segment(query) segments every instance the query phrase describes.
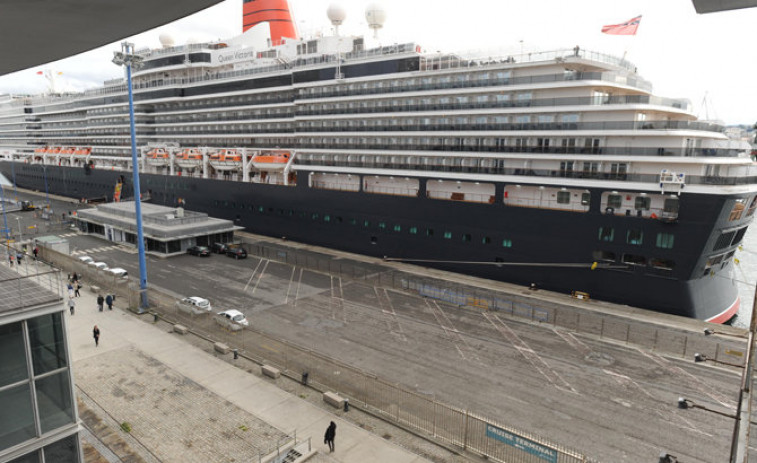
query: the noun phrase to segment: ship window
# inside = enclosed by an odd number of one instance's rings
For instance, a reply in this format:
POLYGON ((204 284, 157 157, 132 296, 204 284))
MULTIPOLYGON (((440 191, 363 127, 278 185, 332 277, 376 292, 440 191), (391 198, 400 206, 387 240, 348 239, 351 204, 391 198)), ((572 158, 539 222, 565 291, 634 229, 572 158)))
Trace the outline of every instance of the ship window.
POLYGON ((627 243, 635 245, 641 245, 643 241, 643 231, 636 229, 632 229, 627 231, 627 243))
POLYGON ((379 229, 386 229, 386 223, 384 222, 379 222, 378 225, 379 229))
POLYGON ((649 210, 650 208, 651 202, 651 198, 647 196, 636 196, 635 201, 634 208, 637 210, 649 210))
POLYGON ((512 240, 508 239, 504 239, 502 242, 502 246, 507 248, 511 248, 512 246, 512 240))
POLYGON ((557 203, 560 204, 569 204, 570 202, 570 192, 566 191, 558 191, 557 194, 557 203))
POLYGON ((263 206, 260 206, 259 205, 258 210, 260 213, 264 213, 265 209, 263 206))
POLYGON ((599 230, 599 240, 601 241, 605 241, 612 242, 614 239, 614 228, 612 227, 600 227, 599 230))
POLYGON ((753 215, 757 209, 757 196, 755 196, 752 200, 748 209, 747 214, 748 217, 753 215))
POLYGON ((401 232, 401 225, 394 225, 393 230, 396 232, 401 232))
POLYGON ((491 238, 487 236, 486 236, 482 238, 482 243, 485 244, 490 244, 491 242, 491 238))
POLYGON ((427 228, 426 231, 426 236, 433 236, 434 234, 434 229, 430 228, 427 228))
POLYGON ((371 226, 371 222, 368 220, 364 220, 363 222, 363 226, 366 227, 366 228, 371 226))
POLYGON ((601 251, 597 250, 592 253, 592 256, 594 260, 601 261, 608 261, 613 262, 616 260, 616 256, 613 252, 605 251, 601 251))
POLYGON ((676 196, 676 198, 665 198, 664 203, 663 211, 671 213, 679 213, 680 204, 679 200, 676 196))
POLYGON ((735 235, 736 231, 729 231, 731 232, 722 233, 718 238, 714 246, 713 250, 718 250, 726 247, 730 245, 735 235))
POLYGON ((743 212, 745 208, 745 199, 738 199, 735 203, 731 212, 729 216, 729 221, 733 221, 741 219, 743 212))
POLYGON ((731 245, 735 245, 741 242, 748 227, 744 227, 738 230, 737 230, 735 235, 731 243, 731 245))
POLYGON ((622 196, 617 194, 610 194, 612 195, 608 195, 607 206, 608 207, 616 209, 620 209, 622 205, 622 196))
POLYGON ((409 229, 409 233, 412 234, 417 234, 418 232, 418 228, 416 227, 410 227, 409 229))
POLYGON ((636 265, 644 265, 646 264, 646 260, 644 256, 629 254, 624 254, 622 258, 622 262, 627 264, 636 265))
POLYGON ((352 217, 349 221, 350 225, 355 225, 357 224, 357 220, 353 218, 352 217))
POLYGON ((471 234, 463 234, 462 237, 462 241, 465 242, 469 242, 473 239, 472 238, 471 234))
POLYGON ((590 204, 590 200, 591 196, 590 193, 586 192, 581 194, 581 205, 584 206, 589 206, 590 204))
POLYGON ((675 262, 669 259, 654 258, 650 258, 649 262, 651 267, 658 269, 672 271, 675 266, 675 262))
POLYGON ((331 219, 330 215, 324 215, 324 219, 323 217, 324 222, 330 222, 331 220, 331 219))
POLYGON ((313 220, 317 220, 319 218, 319 214, 317 213, 312 213, 311 218, 313 220))
POLYGON ((452 232, 448 231, 445 231, 443 235, 444 238, 447 239, 451 239, 453 235, 452 232))
POLYGON ((656 239, 656 246, 660 248, 669 249, 673 249, 674 239, 674 235, 671 233, 658 233, 656 239))

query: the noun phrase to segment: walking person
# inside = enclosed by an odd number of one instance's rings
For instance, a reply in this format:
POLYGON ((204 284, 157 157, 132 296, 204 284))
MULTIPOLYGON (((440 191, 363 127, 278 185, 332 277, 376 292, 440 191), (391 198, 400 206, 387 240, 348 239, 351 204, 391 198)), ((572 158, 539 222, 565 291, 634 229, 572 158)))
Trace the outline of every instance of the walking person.
POLYGON ((37 246, 35 246, 33 250, 34 259, 36 262, 39 251, 39 250, 37 246))
POLYGON ((77 281, 79 280, 75 280, 74 285, 74 293, 75 297, 80 297, 80 290, 82 286, 80 282, 77 281))
POLYGON ((68 304, 70 312, 70 316, 71 314, 73 316, 75 312, 75 302, 73 298, 70 298, 68 304))
POLYGON ((104 299, 102 295, 100 293, 97 298, 97 303, 98 309, 101 313, 103 311, 103 307, 104 299))
POLYGON ((12 254, 9 254, 9 264, 12 269, 13 266, 14 261, 13 263, 13 261, 14 259, 12 254))
POLYGON ((72 284, 72 283, 69 282, 67 285, 68 295, 69 293, 69 298, 73 298, 75 295, 74 288, 72 284))
POLYGON ((334 442, 335 436, 336 426, 335 422, 331 421, 325 433, 324 442, 329 445, 330 452, 334 452, 334 442))
POLYGON ((105 299, 105 303, 107 304, 109 310, 112 310, 113 308, 113 303, 114 299, 113 299, 112 295, 108 294, 105 299))
POLYGON ((97 325, 94 325, 93 331, 93 335, 95 342, 97 348, 99 345, 100 331, 97 325))

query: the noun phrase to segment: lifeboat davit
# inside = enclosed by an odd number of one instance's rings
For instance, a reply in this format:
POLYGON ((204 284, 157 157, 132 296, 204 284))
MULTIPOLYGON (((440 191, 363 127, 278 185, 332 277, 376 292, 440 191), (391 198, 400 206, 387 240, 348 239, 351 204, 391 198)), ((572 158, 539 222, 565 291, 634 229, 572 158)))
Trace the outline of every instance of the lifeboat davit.
POLYGON ((148 165, 155 166, 167 166, 169 163, 169 155, 168 151, 164 148, 154 148, 146 153, 145 158, 148 165))
POLYGON ((252 163, 255 168, 262 171, 281 170, 285 168, 291 157, 291 153, 283 151, 277 151, 273 152, 263 152, 259 153, 252 158, 252 163))
POLYGON ((183 169, 192 169, 200 167, 202 164, 202 159, 203 157, 201 151, 197 148, 188 148, 183 150, 175 156, 175 163, 183 169))
POLYGON ((216 171, 227 171, 240 170, 242 166, 242 155, 238 150, 232 149, 220 149, 209 156, 209 163, 216 171))

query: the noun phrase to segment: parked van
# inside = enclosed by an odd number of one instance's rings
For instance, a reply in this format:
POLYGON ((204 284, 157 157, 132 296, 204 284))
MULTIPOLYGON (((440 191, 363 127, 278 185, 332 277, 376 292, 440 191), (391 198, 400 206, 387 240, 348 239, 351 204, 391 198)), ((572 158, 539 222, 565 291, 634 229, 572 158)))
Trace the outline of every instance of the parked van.
POLYGON ((212 309, 210 302, 206 299, 199 297, 186 297, 176 302, 176 308, 179 310, 187 313, 196 314, 210 313, 212 309))
POLYGON ((241 312, 237 310, 232 309, 223 312, 219 312, 214 318, 218 324, 230 330, 235 331, 240 330, 250 325, 249 322, 241 312))

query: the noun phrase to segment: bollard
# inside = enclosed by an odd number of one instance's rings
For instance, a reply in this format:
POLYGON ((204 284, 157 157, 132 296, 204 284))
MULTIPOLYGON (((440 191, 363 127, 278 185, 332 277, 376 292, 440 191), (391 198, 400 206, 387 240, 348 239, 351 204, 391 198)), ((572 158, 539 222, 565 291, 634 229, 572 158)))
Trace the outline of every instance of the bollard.
POLYGON ((308 372, 303 372, 302 375, 301 385, 306 385, 308 384, 308 380, 309 374, 308 372))
POLYGON ((238 349, 233 349, 233 359, 235 359, 235 360, 239 358, 238 349))
POLYGON ((154 321, 154 323, 157 323, 159 318, 159 317, 158 313, 153 313, 154 321))
POLYGON ((345 412, 349 412, 349 399, 345 399, 344 402, 343 411, 345 412))

